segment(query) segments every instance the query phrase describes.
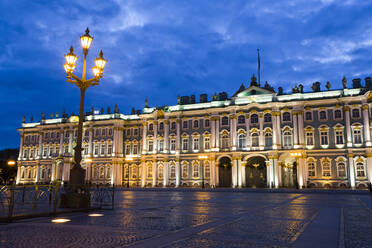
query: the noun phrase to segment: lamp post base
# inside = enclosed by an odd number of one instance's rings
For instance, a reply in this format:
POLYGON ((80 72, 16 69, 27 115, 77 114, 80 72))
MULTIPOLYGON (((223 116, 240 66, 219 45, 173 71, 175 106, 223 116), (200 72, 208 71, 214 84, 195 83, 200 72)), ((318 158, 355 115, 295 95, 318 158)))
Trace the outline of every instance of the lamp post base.
POLYGON ((76 163, 70 171, 70 179, 69 184, 71 184, 73 186, 83 185, 85 182, 85 169, 83 169, 80 165, 76 165, 76 163))

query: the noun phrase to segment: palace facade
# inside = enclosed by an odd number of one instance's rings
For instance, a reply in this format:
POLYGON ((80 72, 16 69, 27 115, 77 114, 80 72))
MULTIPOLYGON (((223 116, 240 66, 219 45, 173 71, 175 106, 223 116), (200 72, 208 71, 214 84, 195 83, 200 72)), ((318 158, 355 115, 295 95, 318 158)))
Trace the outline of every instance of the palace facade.
MULTIPOLYGON (((86 113, 83 134, 83 156, 82 165, 86 170, 86 181, 95 184, 112 184, 133 187, 177 187, 181 186, 202 187, 328 187, 362 188, 372 181, 371 103, 372 99, 372 85, 370 77, 366 78, 364 87, 359 79, 353 79, 352 88, 346 88, 346 78, 343 79, 343 89, 331 90, 328 82, 326 91, 321 91, 319 82, 313 84, 313 92, 303 92, 302 85, 296 86, 290 94, 284 94, 281 88, 277 93, 267 82, 262 88, 253 75, 249 88, 242 85, 230 99, 226 93, 215 94, 210 101, 205 94, 200 95, 200 101, 196 103, 195 96, 178 97, 177 105, 158 108, 148 106, 147 101, 144 109, 130 115, 121 114, 116 106, 113 112, 108 109, 107 113, 93 111, 86 113)), ((21 138, 18 162, 17 184, 63 182, 68 182, 70 170, 73 163, 73 149, 77 135, 78 116, 64 114, 54 115, 48 119, 43 115, 39 122, 23 123, 19 130, 21 138)))

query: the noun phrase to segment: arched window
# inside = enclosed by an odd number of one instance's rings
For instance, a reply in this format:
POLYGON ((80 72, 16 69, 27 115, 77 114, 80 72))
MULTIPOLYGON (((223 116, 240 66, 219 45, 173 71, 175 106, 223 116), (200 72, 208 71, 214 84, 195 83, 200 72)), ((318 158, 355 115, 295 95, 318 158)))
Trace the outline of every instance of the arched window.
POLYGON ((251 138, 251 146, 254 147, 258 147, 259 145, 259 134, 257 132, 253 132, 255 133, 252 133, 251 138))
POLYGON ((149 125, 149 130, 152 131, 153 129, 153 124, 151 122, 149 125))
POLYGON ((170 177, 171 179, 175 179, 176 175, 175 165, 173 164, 171 164, 170 167, 170 177))
POLYGON ((163 165, 159 165, 158 168, 158 179, 163 179, 164 172, 164 168, 163 165))
POLYGON ((199 128, 199 121, 198 120, 194 120, 193 123, 193 128, 199 128))
POLYGON ((103 167, 100 167, 99 172, 99 178, 102 179, 104 178, 105 172, 103 167))
POLYGON ((291 121, 290 113, 288 112, 284 112, 283 115, 283 121, 291 121))
POLYGON ((322 176, 325 177, 330 177, 331 175, 331 165, 329 161, 323 161, 322 164, 322 176))
POLYGON ((291 148, 292 146, 292 132, 290 130, 286 130, 285 132, 284 130, 283 137, 283 146, 286 148, 291 148))
POLYGON ((171 129, 176 129, 176 122, 172 122, 171 125, 171 129))
POLYGON ((244 115, 240 115, 239 117, 238 115, 238 124, 244 124, 245 122, 245 116, 244 115))
POLYGON ((327 116, 326 111, 322 110, 324 111, 320 111, 319 114, 319 119, 322 120, 326 120, 327 118, 327 116))
POLYGON ((223 116, 225 117, 222 117, 221 122, 222 126, 223 124, 224 126, 229 124, 229 120, 227 116, 223 116))
POLYGON ((147 173, 147 178, 152 178, 152 166, 150 163, 147 167, 147 172, 146 175, 147 173))
POLYGON ((153 151, 153 142, 154 141, 150 140, 148 142, 148 151, 151 152, 153 151))
POLYGON ((228 149, 229 147, 229 135, 227 134, 222 134, 222 143, 221 141, 222 145, 223 150, 224 149, 228 149))
POLYGON ((199 164, 195 162, 193 165, 193 176, 194 178, 198 178, 199 176, 199 164))
POLYGON ((307 164, 308 168, 308 176, 311 177, 315 177, 316 175, 316 169, 315 162, 311 160, 311 162, 310 160, 307 164))
POLYGON ((339 162, 337 165, 337 173, 338 177, 345 178, 346 176, 346 167, 345 162, 339 162))
POLYGON ((164 123, 162 121, 159 125, 159 130, 163 130, 164 128, 164 123))
POLYGON ((93 177, 94 179, 98 179, 99 178, 99 174, 98 169, 99 168, 95 167, 93 169, 93 177))
POLYGON ((188 176, 188 168, 187 164, 183 164, 182 167, 182 178, 187 178, 188 176))
POLYGON ((109 179, 111 178, 111 166, 106 166, 106 178, 109 179))
POLYGON ((272 146, 272 133, 270 132, 266 132, 264 138, 265 136, 265 146, 268 147, 272 146))
POLYGON ((354 144, 362 144, 362 137, 361 130, 359 128, 355 128, 354 130, 353 128, 353 132, 354 144))
POLYGON ((137 179, 137 167, 136 166, 132 166, 131 169, 131 177, 135 179, 136 177, 137 179))
POLYGON ((251 117, 251 123, 254 124, 258 123, 258 115, 256 114, 252 114, 251 117))
POLYGON ((352 112, 352 118, 359 118, 360 117, 360 113, 359 109, 353 109, 352 112))
POLYGON ((205 178, 209 178, 210 176, 210 166, 208 162, 205 162, 204 167, 204 176, 205 178))
POLYGON ((272 120, 272 115, 270 113, 266 113, 264 116, 264 122, 271 122, 272 120))
POLYGON ((41 171, 41 179, 44 179, 45 177, 45 168, 42 168, 41 171))
POLYGON ((363 163, 361 162, 357 162, 356 165, 356 171, 357 177, 365 177, 365 167, 363 163))
POLYGON ((245 148, 246 144, 246 135, 244 134, 240 134, 238 137, 238 148, 242 149, 245 148))

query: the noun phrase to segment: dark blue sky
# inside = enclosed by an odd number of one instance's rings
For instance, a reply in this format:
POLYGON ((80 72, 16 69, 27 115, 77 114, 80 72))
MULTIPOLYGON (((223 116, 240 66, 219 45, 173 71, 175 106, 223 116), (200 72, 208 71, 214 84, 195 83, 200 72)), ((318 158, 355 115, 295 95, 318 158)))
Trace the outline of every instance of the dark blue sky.
POLYGON ((43 111, 48 116, 65 108, 68 113, 78 113, 79 93, 77 88, 65 82, 64 56, 71 44, 75 46, 79 59, 76 74, 82 69, 82 55, 78 38, 88 25, 91 30, 91 34, 95 37, 88 58, 89 69, 100 48, 109 61, 100 86, 88 90, 86 98, 86 108, 97 108, 118 105, 121 112, 128 113, 132 107, 143 108, 146 96, 151 106, 176 104, 177 94, 186 95, 207 93, 209 97, 215 92, 226 91, 231 96, 243 82, 247 85, 252 74, 257 72, 257 47, 261 49, 262 81, 268 81, 276 88, 282 85, 287 92, 296 83, 304 83, 306 92, 314 81, 320 81, 323 88, 328 79, 334 88, 340 88, 342 75, 346 75, 350 84, 351 78, 371 76, 372 68, 372 1, 368 0, 295 0, 215 1, 185 0, 133 0, 57 1, 1 0, 0 5, 0 112, 1 119, 0 149, 19 146, 19 136, 15 129, 20 127, 23 114, 29 122, 31 116, 38 121, 43 111))

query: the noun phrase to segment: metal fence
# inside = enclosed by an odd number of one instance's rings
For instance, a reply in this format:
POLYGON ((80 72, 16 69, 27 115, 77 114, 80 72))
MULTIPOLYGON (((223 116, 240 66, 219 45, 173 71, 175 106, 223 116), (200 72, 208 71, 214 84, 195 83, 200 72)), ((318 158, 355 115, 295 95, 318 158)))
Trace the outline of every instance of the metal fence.
POLYGON ((83 191, 87 196, 88 201, 87 208, 81 209, 69 209, 61 207, 61 196, 66 193, 70 189, 59 184, 52 184, 48 185, 30 185, 18 186, 12 185, 0 186, 0 222, 11 221, 15 219, 30 218, 35 217, 46 216, 75 211, 86 211, 94 209, 114 209, 114 193, 115 189, 113 186, 91 185, 86 185, 82 186, 83 191))

